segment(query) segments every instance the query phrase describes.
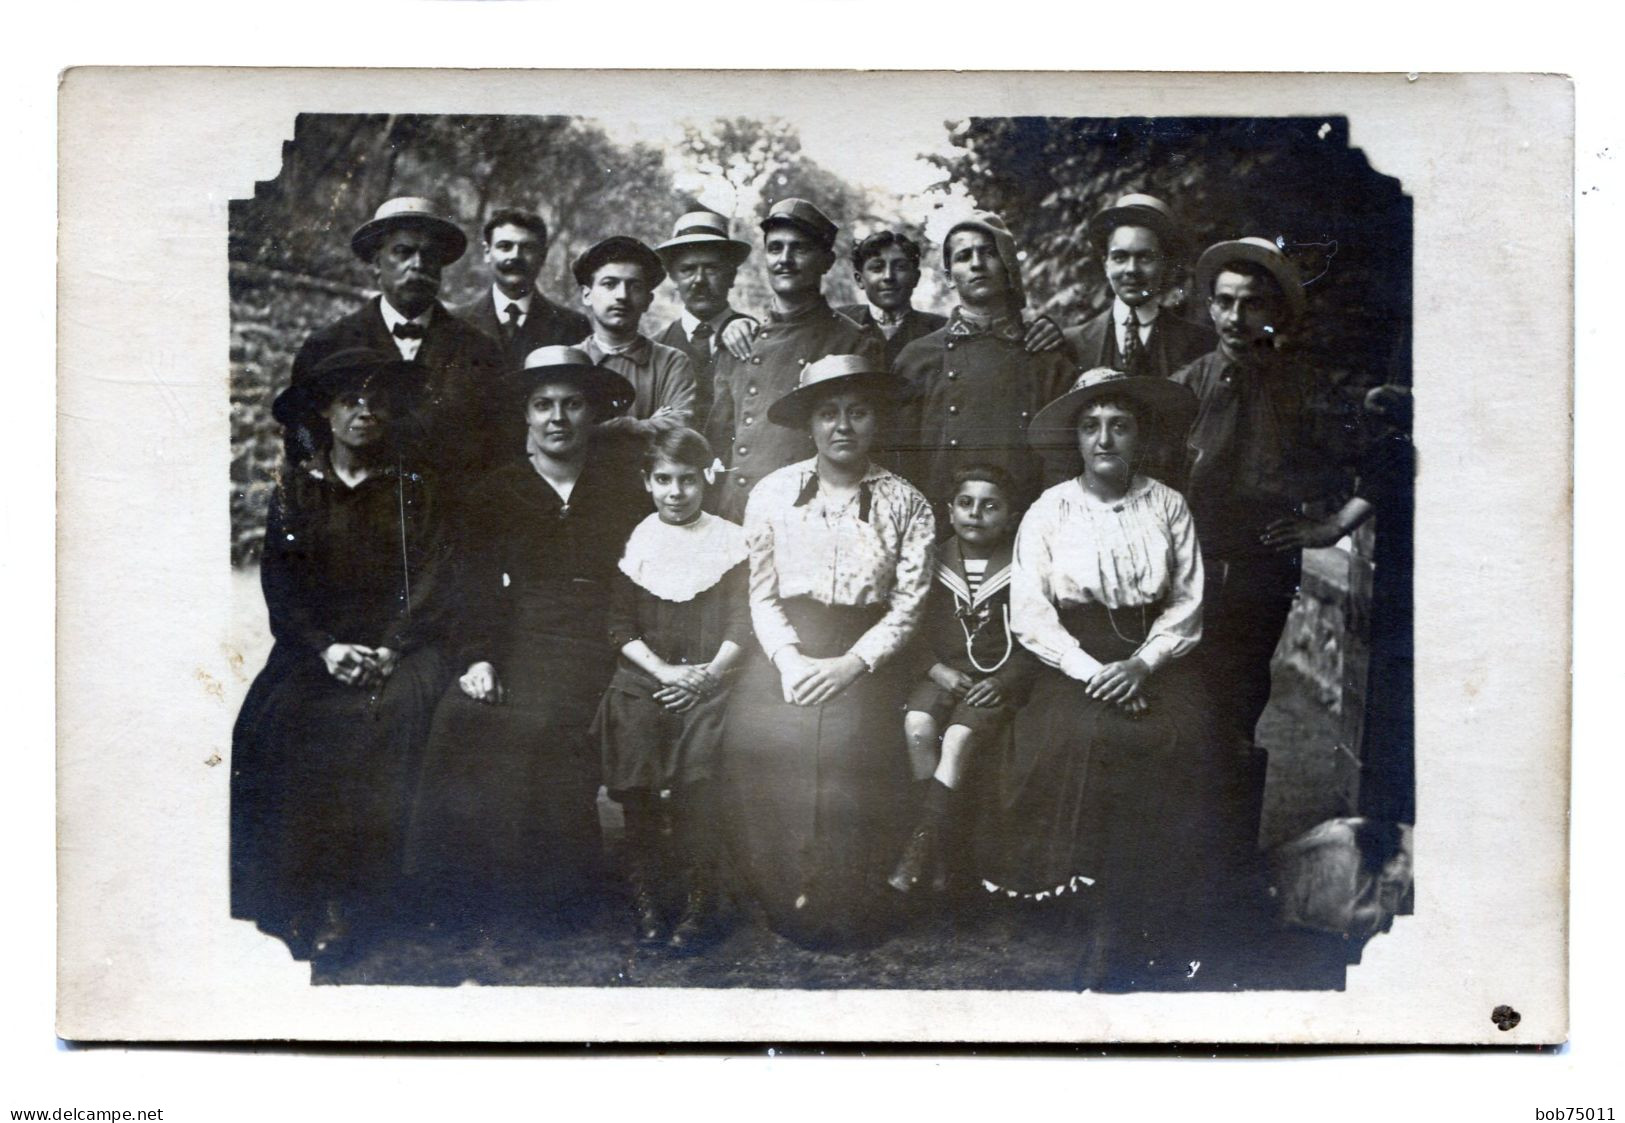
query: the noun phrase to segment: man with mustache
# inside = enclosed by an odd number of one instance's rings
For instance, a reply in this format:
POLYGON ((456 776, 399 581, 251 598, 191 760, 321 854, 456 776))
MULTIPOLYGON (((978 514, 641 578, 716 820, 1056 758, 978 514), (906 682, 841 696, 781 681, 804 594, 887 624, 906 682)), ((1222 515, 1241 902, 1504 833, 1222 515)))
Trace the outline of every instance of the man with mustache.
POLYGON ((757 480, 779 468, 815 455, 809 432, 768 423, 767 407, 798 387, 802 367, 831 354, 860 354, 873 363, 883 362, 883 339, 877 331, 861 327, 832 309, 821 291, 822 278, 835 263, 836 224, 808 200, 791 197, 774 204, 761 224, 772 306, 748 357, 742 358, 729 351, 719 354, 716 370, 715 401, 708 429, 714 448, 728 450, 730 473, 718 489, 717 513, 733 521, 742 521, 746 498, 757 480))
POLYGON ((713 384, 716 359, 737 323, 755 328, 755 319, 733 309, 728 299, 740 266, 752 251, 748 243, 730 237, 727 218, 714 212, 704 210, 687 213, 676 221, 672 238, 654 247, 683 302, 684 312, 655 337, 655 341, 683 352, 690 359, 695 385, 694 419, 701 424, 710 416, 714 395, 713 384))
MULTIPOLYGON (((387 201, 351 237, 352 252, 369 266, 380 293, 357 310, 310 334, 293 361, 292 385, 307 381, 324 358, 346 349, 359 347, 401 356, 420 383, 419 406, 404 424, 405 451, 415 464, 446 476, 455 488, 522 450, 523 428, 502 409, 505 363, 498 345, 450 313, 437 299, 444 267, 458 259, 466 248, 466 237, 456 225, 439 214, 428 199, 401 196, 387 201)), ((285 436, 290 457, 310 454, 311 435, 299 426, 291 426, 285 436)))
POLYGON ((1185 320, 1161 306, 1161 296, 1176 277, 1189 246, 1183 228, 1168 205, 1152 195, 1128 193, 1090 219, 1087 228, 1088 241, 1100 259, 1113 297, 1111 306, 1082 325, 1063 333, 1085 369, 1108 367, 1133 375, 1166 377, 1215 346, 1213 331, 1185 320))
POLYGON ((694 380, 688 356, 676 349, 655 342, 639 331, 640 321, 652 302, 654 289, 665 279, 665 271, 657 254, 637 239, 616 235, 591 246, 571 265, 591 322, 591 334, 577 345, 597 364, 621 376, 635 388, 635 399, 626 411, 599 423, 599 432, 641 438, 661 431, 691 425, 694 408, 694 380))
POLYGON ((483 227, 484 260, 492 270, 493 286, 471 302, 452 309, 457 316, 503 345, 510 369, 519 369, 530 352, 540 347, 574 345, 591 330, 587 317, 549 300, 535 285, 548 249, 548 228, 543 218, 535 213, 515 208, 501 208, 493 211, 483 227))
POLYGON ((1239 845, 1255 847, 1262 803, 1264 762, 1253 747, 1256 725, 1271 696, 1271 661, 1297 590, 1302 549, 1332 545, 1371 513, 1365 499, 1349 499, 1333 515, 1314 520, 1299 513, 1304 502, 1327 495, 1335 475, 1324 451, 1330 442, 1313 432, 1305 405, 1306 373, 1284 350, 1284 342, 1307 309, 1298 270, 1274 244, 1260 237, 1218 243, 1202 254, 1196 269, 1197 291, 1207 297, 1219 345, 1171 376, 1197 394, 1198 412, 1186 439, 1185 492, 1198 533, 1205 574, 1202 641, 1191 656, 1204 677, 1218 735, 1251 762, 1240 769, 1239 845))
POLYGON ((895 442, 904 474, 943 512, 955 492, 955 471, 971 463, 995 464, 1011 475, 1018 493, 1011 497, 1023 507, 1042 490, 1044 465, 1026 442, 1027 425, 1040 408, 1071 386, 1077 372, 1070 352, 1063 348, 1035 354, 1025 348, 1029 327, 1022 315, 1025 297, 1014 240, 999 216, 979 212, 951 226, 943 245, 943 261, 960 302, 944 326, 906 345, 893 368, 908 384, 908 393, 897 421, 895 442))

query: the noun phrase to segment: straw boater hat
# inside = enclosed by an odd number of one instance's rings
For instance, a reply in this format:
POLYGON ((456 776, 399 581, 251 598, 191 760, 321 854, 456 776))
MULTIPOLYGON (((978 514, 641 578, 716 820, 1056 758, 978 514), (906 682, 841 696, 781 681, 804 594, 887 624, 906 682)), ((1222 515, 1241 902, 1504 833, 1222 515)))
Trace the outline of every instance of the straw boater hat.
POLYGON ((658 287, 666 278, 666 271, 659 256, 640 240, 626 236, 611 236, 590 247, 575 259, 572 265, 572 274, 579 285, 589 286, 597 270, 610 261, 632 261, 641 266, 650 290, 658 287))
POLYGON ((1088 241, 1102 257, 1111 232, 1118 227, 1125 225, 1146 227, 1156 232, 1167 256, 1182 259, 1189 250, 1189 239, 1182 225, 1166 203, 1152 195, 1133 193, 1122 196, 1088 220, 1087 227, 1088 241))
POLYGON ((668 271, 673 268, 677 252, 692 246, 721 247, 736 267, 752 253, 749 243, 730 237, 728 220, 722 215, 711 211, 702 210, 685 214, 677 220, 671 238, 655 247, 655 251, 665 264, 668 271))
POLYGON ((629 407, 635 399, 636 391, 632 383, 607 367, 595 364, 590 356, 580 348, 565 346, 546 346, 530 351, 521 369, 515 373, 514 382, 526 402, 536 388, 548 381, 557 380, 570 382, 580 387, 593 403, 595 410, 605 416, 619 413, 629 407))
POLYGON ((400 410, 411 407, 422 387, 421 368, 400 358, 398 354, 386 354, 363 346, 338 351, 322 359, 310 374, 284 389, 272 403, 273 418, 285 426, 308 423, 322 413, 340 393, 371 385, 372 391, 383 395, 392 409, 400 410))
POLYGON ((990 212, 976 212, 951 226, 942 240, 944 269, 948 267, 949 243, 954 233, 968 228, 983 232, 993 239, 997 253, 1004 267, 1013 302, 1017 310, 1025 306, 1026 300, 1018 256, 1013 237, 1003 219, 999 216, 990 212))
POLYGON ((357 257, 368 262, 372 261, 380 240, 390 230, 404 226, 424 229, 434 235, 444 251, 442 264, 449 264, 460 258, 466 250, 467 238, 459 227, 439 214, 432 201, 419 197, 398 197, 386 201, 377 209, 372 219, 360 226, 352 235, 351 247, 357 257))
POLYGON ((1294 316, 1302 314, 1307 305, 1301 276, 1295 265, 1271 242, 1261 237, 1246 237, 1242 239, 1217 243, 1202 253, 1196 267, 1197 290, 1203 299, 1211 298, 1214 280, 1227 264, 1238 260, 1256 263, 1269 272, 1277 281, 1294 316))
POLYGON ((1075 441, 1073 434, 1082 411, 1094 402, 1110 398, 1127 398, 1151 416, 1141 418, 1141 422, 1156 422, 1167 434, 1183 434, 1195 418, 1198 403, 1193 391, 1181 384, 1162 377, 1134 376, 1102 366, 1082 373, 1070 389, 1044 407, 1033 417, 1028 430, 1028 442, 1038 447, 1070 447, 1075 441))
POLYGON ((815 239, 826 249, 832 249, 838 233, 838 226, 817 207, 805 199, 791 197, 779 201, 772 206, 767 216, 760 225, 764 232, 774 225, 783 224, 794 226, 815 239))
POLYGON ((800 429, 806 427, 815 403, 830 394, 851 391, 867 393, 887 402, 894 400, 901 390, 902 380, 885 369, 884 364, 857 354, 829 355, 803 367, 797 388, 782 396, 768 408, 767 417, 770 422, 787 428, 800 429))

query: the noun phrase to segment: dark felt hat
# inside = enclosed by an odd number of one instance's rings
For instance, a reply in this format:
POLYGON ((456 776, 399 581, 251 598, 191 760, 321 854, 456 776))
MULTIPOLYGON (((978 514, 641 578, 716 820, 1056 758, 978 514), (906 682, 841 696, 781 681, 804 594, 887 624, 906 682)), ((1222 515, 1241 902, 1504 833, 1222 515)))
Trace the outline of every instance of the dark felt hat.
POLYGON ((322 359, 308 375, 283 390, 272 402, 273 419, 286 426, 307 423, 319 415, 342 393, 364 387, 371 393, 383 394, 392 409, 402 411, 409 408, 418 400, 423 388, 421 368, 400 358, 398 354, 388 354, 368 348, 358 347, 340 350, 322 359))
POLYGON ((666 278, 666 271, 659 256, 640 240, 625 236, 612 236, 593 245, 576 258, 572 265, 572 274, 579 285, 589 286, 597 270, 607 263, 617 261, 633 262, 641 266, 650 289, 658 287, 666 278))
POLYGON ((749 243, 731 237, 727 218, 715 212, 702 210, 688 213, 677 220, 671 238, 657 246, 655 250, 669 271, 682 251, 690 247, 720 247, 729 257, 732 264, 738 266, 752 253, 749 243))
POLYGON ((838 226, 814 204, 802 198, 790 197, 775 203, 761 224, 763 232, 777 224, 786 224, 796 227, 816 240, 827 249, 833 248, 838 232, 838 226))
POLYGON ((829 394, 856 391, 874 396, 884 403, 890 403, 900 396, 904 380, 886 369, 883 363, 854 353, 828 356, 803 366, 797 387, 774 402, 767 411, 768 420, 776 425, 799 429, 807 425, 814 405, 829 394))
POLYGON ((1189 251, 1189 236, 1171 208, 1159 198, 1148 194, 1132 193, 1123 196, 1088 220, 1087 235, 1096 252, 1103 255, 1111 232, 1119 226, 1142 226, 1153 230, 1158 234, 1164 252, 1170 257, 1183 258, 1189 251))
POLYGON ((430 232, 442 249, 442 264, 450 264, 462 256, 467 246, 467 237, 456 224, 442 216, 432 202, 426 198, 408 196, 390 199, 379 206, 372 219, 363 224, 352 234, 351 245, 356 257, 371 262, 382 237, 391 230, 402 227, 416 227, 430 232))
POLYGON ((556 380, 570 382, 581 388, 588 396, 602 417, 621 413, 633 403, 637 392, 632 383, 607 367, 595 363, 587 352, 576 347, 562 346, 546 346, 531 351, 518 371, 514 372, 513 381, 522 398, 527 399, 543 383, 556 380))

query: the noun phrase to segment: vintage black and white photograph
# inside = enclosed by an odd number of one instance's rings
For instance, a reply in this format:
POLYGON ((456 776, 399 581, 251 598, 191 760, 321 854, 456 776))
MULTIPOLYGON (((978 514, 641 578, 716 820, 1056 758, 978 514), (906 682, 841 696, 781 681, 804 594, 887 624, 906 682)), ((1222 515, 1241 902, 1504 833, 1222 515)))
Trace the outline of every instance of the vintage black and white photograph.
POLYGON ((282 941, 319 984, 1135 990, 1341 989, 1366 945, 1412 908, 1412 691, 1411 198, 1354 147, 1342 117, 971 117, 909 135, 827 141, 813 119, 646 117, 637 130, 573 116, 300 114, 276 176, 230 206, 232 563, 241 597, 263 601, 266 623, 231 741, 231 915, 282 941))
MULTIPOLYGON (((454 87, 440 102, 384 81, 367 97, 281 79, 232 150, 233 187, 155 204, 208 213, 175 252, 210 263, 205 312, 215 371, 174 393, 215 473, 184 471, 188 556, 210 566, 195 654, 177 651, 171 673, 207 709, 171 797, 205 813, 184 854, 186 938, 222 951, 188 991, 274 977, 265 1025, 350 1028, 344 1011, 403 1002, 400 1036, 479 1036, 427 1015, 447 1000, 503 1012, 498 1037, 649 1033, 622 1021, 568 1022, 569 1002, 656 1002, 668 1029, 693 1008, 698 1038, 728 1035, 736 997, 775 1017, 799 994, 839 991, 851 1009, 898 1011, 924 1037, 939 998, 1034 999, 1094 1027, 1121 1009, 1145 1039, 1343 1037, 1339 1002, 1447 968, 1431 954, 1459 939, 1454 893, 1482 890, 1488 854, 1462 859, 1466 788, 1418 779, 1469 767, 1452 734, 1508 718, 1481 653, 1418 625, 1419 583, 1458 587, 1481 553, 1431 550, 1418 498, 1481 437, 1469 420, 1413 427, 1413 407, 1464 385, 1459 370, 1416 361, 1425 266, 1419 221, 1442 189, 1414 152, 1422 126, 1352 82, 1253 97, 1214 78, 1210 98, 1077 75, 1001 98, 973 77, 921 76, 918 98, 869 129, 829 77, 785 74, 786 98, 753 97, 773 75, 690 81, 578 74, 571 83, 454 87), (1267 1026, 1271 1002, 1331 1017, 1267 1026), (513 1030, 520 1009, 552 1010, 558 1022, 513 1030)), ((1563 799, 1517 777, 1562 778, 1528 740, 1475 779, 1546 814, 1563 799)), ((1561 904, 1522 888, 1506 904, 1542 915, 1512 942, 1560 957, 1561 904)), ((1560 814, 1530 850, 1561 853, 1560 814)), ((73 985, 99 989, 90 947, 73 985)), ((1544 700, 1524 702, 1525 721, 1551 721, 1544 700)), ((1561 886, 1561 863, 1521 874, 1561 886)))

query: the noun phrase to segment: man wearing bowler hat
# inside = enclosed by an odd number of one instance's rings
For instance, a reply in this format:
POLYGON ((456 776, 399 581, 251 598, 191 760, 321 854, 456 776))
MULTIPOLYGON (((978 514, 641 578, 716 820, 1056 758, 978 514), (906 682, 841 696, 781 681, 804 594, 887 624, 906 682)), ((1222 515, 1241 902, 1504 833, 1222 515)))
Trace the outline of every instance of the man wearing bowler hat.
POLYGON ((1196 269, 1197 291, 1207 298, 1219 345, 1171 376, 1196 394, 1199 408, 1186 439, 1184 488, 1201 546, 1205 573, 1203 638, 1193 657, 1204 678, 1218 734, 1226 743, 1252 757, 1241 802, 1243 842, 1255 845, 1262 800, 1263 760, 1253 747, 1256 725, 1271 696, 1271 661, 1297 590, 1303 548, 1333 545, 1369 512, 1363 500, 1353 499, 1322 520, 1300 513, 1305 501, 1327 497, 1335 474, 1324 450, 1330 442, 1314 434, 1305 404, 1306 371, 1283 350, 1284 341, 1306 310, 1304 288, 1295 265, 1269 240, 1249 237, 1216 244, 1202 254, 1196 269))
MULTIPOLYGON (((518 418, 507 418, 502 408, 505 367, 501 347, 450 313, 438 300, 442 268, 460 258, 466 248, 466 236, 425 198, 403 197, 387 200, 351 237, 353 254, 370 266, 380 293, 354 312, 312 333, 297 353, 292 367, 292 385, 308 380, 323 359, 340 350, 361 347, 399 356, 421 382, 420 407, 408 431, 415 432, 410 449, 417 461, 458 481, 484 471, 522 448, 523 430, 518 418)), ((294 460, 308 453, 309 434, 296 426, 287 433, 288 452, 294 460)))
POLYGON ((1109 308, 1077 328, 1067 329, 1064 334, 1084 368, 1110 367, 1132 375, 1166 377, 1214 347, 1214 333, 1206 327, 1182 319, 1161 305, 1161 298, 1177 275, 1188 251, 1188 238, 1169 205, 1149 194, 1127 194, 1091 218, 1087 226, 1088 241, 1101 262, 1114 298, 1109 308))
POLYGON ((591 322, 591 333, 577 345, 597 364, 615 372, 635 387, 635 398, 628 411, 599 422, 598 431, 640 437, 693 423, 694 383, 690 361, 682 351, 656 343, 639 331, 640 322, 665 274, 659 257, 640 240, 614 235, 588 248, 571 266, 591 322))
POLYGON ((737 270, 752 251, 749 243, 730 237, 727 218, 714 212, 704 210, 687 213, 677 220, 672 237, 654 248, 684 303, 682 315, 653 337, 656 342, 683 352, 690 360, 695 386, 694 419, 702 425, 710 414, 714 398, 713 383, 717 356, 725 347, 724 337, 730 326, 740 321, 754 328, 756 320, 732 308, 728 298, 737 276, 737 270))
POLYGON ((747 359, 728 352, 719 355, 716 368, 715 401, 708 430, 714 447, 727 450, 730 468, 717 503, 717 514, 740 522, 748 494, 758 479, 779 468, 814 455, 809 434, 768 423, 767 406, 798 387, 802 367, 830 354, 860 354, 876 363, 883 362, 883 338, 874 330, 861 328, 831 308, 821 291, 822 278, 834 264, 837 225, 809 200, 791 197, 775 203, 762 223, 764 256, 771 290, 771 309, 747 359))
POLYGON ((509 369, 519 369, 528 353, 540 347, 574 345, 591 331, 587 317, 550 300, 535 285, 548 249, 549 230, 541 215, 515 208, 501 208, 492 212, 483 226, 483 250, 485 263, 492 269, 493 285, 471 302, 452 309, 458 317, 503 345, 509 369))

